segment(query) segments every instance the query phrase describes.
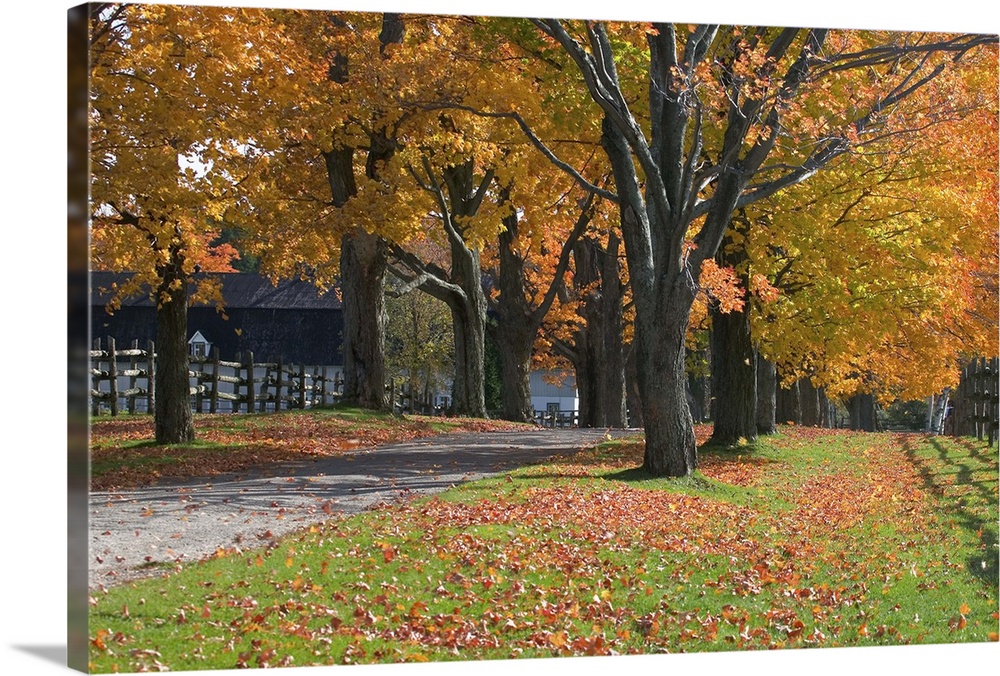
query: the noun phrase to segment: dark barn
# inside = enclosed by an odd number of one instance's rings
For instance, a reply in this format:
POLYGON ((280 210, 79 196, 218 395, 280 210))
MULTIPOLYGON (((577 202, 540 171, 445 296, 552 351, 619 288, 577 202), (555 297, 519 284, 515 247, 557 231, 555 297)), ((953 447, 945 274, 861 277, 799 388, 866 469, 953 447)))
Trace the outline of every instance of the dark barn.
MULTIPOLYGON (((256 361, 275 361, 280 358, 286 364, 341 366, 343 361, 340 349, 342 329, 341 304, 333 290, 321 295, 311 282, 298 280, 278 282, 277 287, 262 275, 242 273, 224 273, 216 275, 222 280, 222 294, 225 302, 224 315, 212 305, 192 305, 188 312, 188 335, 193 355, 203 351, 206 356, 217 346, 222 360, 237 360, 240 354, 252 351, 256 361)), ((91 277, 91 336, 105 344, 108 337, 114 338, 118 348, 129 347, 135 339, 144 349, 156 334, 156 310, 148 295, 128 299, 111 315, 105 310, 112 284, 128 278, 123 273, 92 272, 91 277)))

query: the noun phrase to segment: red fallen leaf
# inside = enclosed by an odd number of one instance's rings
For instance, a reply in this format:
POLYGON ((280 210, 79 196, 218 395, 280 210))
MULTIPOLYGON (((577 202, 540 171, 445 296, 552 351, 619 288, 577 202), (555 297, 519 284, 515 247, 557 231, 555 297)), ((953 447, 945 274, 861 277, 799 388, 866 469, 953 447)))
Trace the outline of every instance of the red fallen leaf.
POLYGON ((565 630, 549 634, 547 638, 548 642, 555 648, 564 648, 568 642, 568 637, 567 632, 565 630))
POLYGON ((103 629, 98 631, 94 639, 90 640, 92 645, 99 650, 106 650, 107 648, 104 642, 104 637, 109 636, 110 632, 103 629))
POLYGON ((797 619, 792 623, 792 625, 787 632, 789 640, 793 640, 797 639, 801 637, 804 629, 804 624, 801 620, 797 619))
POLYGON ((396 553, 395 549, 389 546, 385 546, 387 547, 383 547, 382 551, 384 562, 387 563, 391 562, 394 558, 396 553))

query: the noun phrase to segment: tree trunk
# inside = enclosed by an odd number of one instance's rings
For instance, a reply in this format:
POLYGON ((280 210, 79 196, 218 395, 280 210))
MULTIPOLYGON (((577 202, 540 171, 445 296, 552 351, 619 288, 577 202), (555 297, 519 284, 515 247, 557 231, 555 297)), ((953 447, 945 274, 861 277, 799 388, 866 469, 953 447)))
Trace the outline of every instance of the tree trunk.
POLYGON ((877 419, 874 394, 866 393, 858 393, 851 397, 848 402, 848 407, 850 418, 850 429, 857 431, 862 431, 873 432, 877 431, 877 419))
MULTIPOLYGON (((348 404, 376 410, 386 410, 390 404, 386 393, 385 342, 384 334, 386 323, 384 286, 387 269, 387 244, 379 237, 358 228, 342 235, 340 267, 342 308, 344 323, 342 342, 344 365, 344 380, 343 401, 348 404)), ((339 146, 324 154, 333 204, 339 208, 357 194, 354 164, 354 147, 339 146)), ((387 129, 381 128, 369 132, 365 171, 367 178, 378 181, 378 167, 391 159, 396 150, 396 140, 389 136, 387 129)), ((384 13, 382 28, 379 37, 380 53, 385 57, 388 44, 403 42, 405 25, 399 13, 384 13)), ((347 55, 334 53, 328 75, 330 80, 343 85, 348 81, 349 65, 347 55)))
POLYGON ((517 422, 531 422, 534 418, 534 410, 531 400, 530 383, 531 361, 535 332, 527 333, 523 324, 519 327, 507 322, 501 323, 494 334, 499 350, 501 366, 501 399, 502 403, 501 418, 517 422))
POLYGON ((629 427, 636 428, 644 427, 641 398, 639 391, 636 346, 633 340, 633 344, 629 346, 625 364, 626 401, 628 416, 627 423, 629 427))
POLYGON ((697 423, 705 422, 709 415, 706 405, 707 398, 707 379, 704 375, 700 375, 693 373, 688 373, 687 382, 687 389, 689 402, 689 406, 693 421, 697 423))
POLYGON ((574 249, 575 268, 574 285, 581 289, 590 289, 584 298, 579 311, 586 324, 575 334, 576 354, 577 388, 580 393, 580 427, 627 427, 625 351, 622 339, 623 329, 623 286, 620 280, 618 258, 620 240, 612 233, 606 251, 591 237, 581 238, 574 249))
POLYGON ((452 410, 454 414, 482 418, 486 417, 485 400, 485 373, 484 369, 485 349, 485 327, 484 312, 477 311, 474 303, 449 303, 452 313, 455 348, 455 379, 453 383, 453 395, 452 410))
POLYGON ((387 410, 388 404, 385 388, 386 376, 384 346, 384 339, 386 320, 384 286, 387 264, 385 242, 379 237, 359 230, 342 238, 341 263, 342 314, 344 323, 342 345, 344 364, 344 388, 343 401, 347 404, 375 410, 387 410))
POLYGON ((637 363, 643 365, 637 372, 646 441, 643 468, 653 476, 688 476, 697 466, 697 451, 692 420, 686 396, 685 337, 687 325, 688 308, 677 304, 668 307, 671 312, 653 326, 636 321, 637 363))
POLYGON ((579 426, 588 428, 597 427, 594 423, 594 404, 596 397, 596 382, 594 366, 587 355, 590 351, 589 326, 583 326, 574 333, 573 353, 570 357, 574 367, 574 377, 577 391, 579 426))
POLYGON ((795 381, 788 389, 783 386, 779 386, 776 392, 776 422, 783 424, 800 424, 801 420, 799 400, 799 382, 795 381))
POLYGON ((745 310, 722 313, 715 309, 711 309, 712 327, 710 335, 712 380, 715 399, 715 410, 712 443, 727 445, 736 444, 739 440, 754 441, 757 435, 757 423, 756 362, 750 335, 749 315, 745 305, 745 310))
POLYGON ((710 308, 711 326, 710 337, 711 369, 715 402, 712 443, 731 446, 741 440, 754 441, 757 435, 757 384, 755 351, 751 340, 748 290, 749 284, 745 267, 748 257, 744 245, 735 243, 734 238, 744 239, 749 226, 745 218, 733 218, 716 256, 716 261, 720 267, 731 267, 739 272, 743 309, 722 313, 714 302, 710 308))
POLYGON ((644 469, 652 475, 677 477, 690 475, 696 469, 697 453, 693 424, 686 396, 685 339, 694 294, 686 270, 673 268, 680 260, 657 267, 655 259, 658 255, 663 263, 667 253, 661 244, 655 245, 647 236, 652 227, 669 228, 668 224, 659 220, 664 214, 650 213, 642 196, 632 157, 623 133, 605 115, 602 126, 602 144, 611 160, 620 206, 620 218, 636 311, 634 343, 637 381, 645 434, 644 469))
POLYGON ((945 388, 941 394, 934 396, 933 402, 934 404, 930 411, 931 423, 929 432, 933 434, 943 434, 944 430, 944 422, 950 396, 951 388, 945 388))
POLYGON ((834 408, 826 393, 825 388, 818 388, 818 394, 820 410, 820 415, 819 426, 825 428, 832 428, 835 426, 834 413, 834 408))
POLYGON ((182 261, 175 257, 174 265, 165 266, 161 274, 161 283, 156 293, 157 305, 155 396, 155 439, 158 444, 188 443, 196 438, 190 401, 188 327, 187 315, 188 301, 186 281, 181 271, 182 261), (164 294, 170 298, 163 302, 164 294))
MULTIPOLYGON (((455 372, 453 409, 458 415, 486 418, 485 397, 485 355, 486 301, 481 280, 482 276, 479 252, 468 248, 463 241, 452 241, 451 258, 452 263, 451 282, 462 289, 462 293, 448 293, 439 297, 449 305, 452 314, 455 346, 455 372)), ((502 345, 497 345, 501 353, 505 350, 502 345)), ((501 391, 505 389, 502 382, 501 391)))
POLYGON ((774 364, 769 361, 758 353, 756 357, 757 369, 757 407, 756 422, 758 435, 769 435, 776 433, 776 391, 777 387, 776 370, 774 364))
MULTIPOLYGON (((519 232, 519 218, 515 208, 503 218, 504 227, 498 236, 499 271, 498 280, 500 293, 496 303, 497 321, 490 329, 499 350, 501 365, 501 418, 517 422, 531 422, 534 418, 534 408, 531 401, 530 384, 531 357, 536 335, 541 322, 541 317, 536 317, 529 306, 526 296, 525 262, 513 246, 519 232)), ((510 195, 509 188, 505 187, 500 190, 500 200, 509 203, 510 195)))
POLYGON ((812 427, 816 427, 821 425, 820 395, 820 390, 813 385, 810 379, 807 377, 799 380, 799 395, 801 418, 801 425, 812 427))

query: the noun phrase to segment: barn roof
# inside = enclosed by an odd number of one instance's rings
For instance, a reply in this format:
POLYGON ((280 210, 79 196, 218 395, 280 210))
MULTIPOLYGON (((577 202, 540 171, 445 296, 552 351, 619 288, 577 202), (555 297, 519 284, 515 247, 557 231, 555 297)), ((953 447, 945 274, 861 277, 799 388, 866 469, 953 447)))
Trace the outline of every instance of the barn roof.
MULTIPOLYGON (((282 358, 287 363, 303 363, 311 365, 341 364, 340 344, 342 328, 341 305, 334 292, 320 295, 312 283, 298 280, 280 282, 275 286, 266 278, 255 274, 229 273, 220 275, 226 304, 224 313, 217 312, 213 305, 191 305, 188 310, 188 339, 198 331, 219 351, 222 359, 229 360, 248 350, 253 352, 257 360, 282 358)), ((123 301, 121 308, 110 315, 105 309, 112 284, 127 281, 128 275, 97 272, 91 274, 91 332, 93 338, 114 337, 118 345, 126 345, 137 339, 142 346, 156 338, 156 312, 147 294, 123 301)))
MULTIPOLYGON (((341 305, 336 293, 332 291, 321 294, 312 282, 298 279, 280 281, 274 286, 266 276, 250 273, 212 273, 212 277, 222 280, 222 293, 226 308, 261 309, 339 309, 341 305)), ((120 284, 131 278, 131 273, 91 272, 91 305, 106 305, 111 296, 110 290, 113 284, 120 284)), ((148 293, 122 301, 122 306, 152 306, 148 293)))

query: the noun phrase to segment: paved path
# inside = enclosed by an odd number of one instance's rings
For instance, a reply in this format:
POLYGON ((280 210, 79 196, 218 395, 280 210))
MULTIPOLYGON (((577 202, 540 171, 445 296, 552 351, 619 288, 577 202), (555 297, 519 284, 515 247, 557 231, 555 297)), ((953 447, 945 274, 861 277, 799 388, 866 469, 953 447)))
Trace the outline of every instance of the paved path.
POLYGON ((158 572, 156 563, 196 561, 222 547, 253 548, 283 534, 337 514, 356 513, 378 503, 412 495, 440 491, 460 482, 476 479, 579 450, 604 438, 605 430, 567 429, 446 435, 360 451, 348 455, 276 465, 267 472, 235 474, 126 491, 92 492, 90 500, 90 550, 89 587, 107 586, 158 572))

